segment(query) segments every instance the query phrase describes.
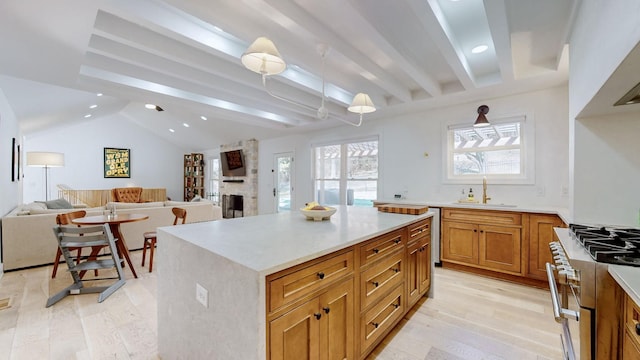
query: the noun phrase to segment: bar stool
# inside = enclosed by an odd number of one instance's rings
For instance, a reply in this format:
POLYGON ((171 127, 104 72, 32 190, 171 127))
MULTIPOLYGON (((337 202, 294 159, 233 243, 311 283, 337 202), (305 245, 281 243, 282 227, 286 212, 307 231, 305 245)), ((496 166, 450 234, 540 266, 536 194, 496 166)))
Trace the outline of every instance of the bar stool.
MULTIPOLYGON (((141 265, 144 266, 146 257, 146 251, 148 247, 150 252, 149 261, 149 272, 153 272, 152 271, 154 252, 157 240, 157 234, 155 230, 150 232, 146 232, 143 234, 144 238, 142 261, 141 265)), ((180 218, 181 220, 181 224, 185 224, 186 220, 187 213, 186 209, 182 208, 174 207, 172 211, 175 216, 174 220, 173 225, 177 225, 180 218)))

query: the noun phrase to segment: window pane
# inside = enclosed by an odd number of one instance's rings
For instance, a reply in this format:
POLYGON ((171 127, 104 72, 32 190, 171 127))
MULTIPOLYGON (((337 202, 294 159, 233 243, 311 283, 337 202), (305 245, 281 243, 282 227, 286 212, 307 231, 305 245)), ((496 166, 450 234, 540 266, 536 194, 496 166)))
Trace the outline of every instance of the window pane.
POLYGON ((340 205, 340 191, 339 181, 316 180, 316 186, 317 202, 324 205, 340 205))
POLYGON ((478 152, 472 152, 458 153, 454 154, 454 175, 475 174, 521 174, 520 149, 511 149, 509 150, 486 151, 478 152))
POLYGON ((316 178, 321 179, 340 179, 340 162, 341 152, 340 145, 331 145, 316 148, 315 154, 316 174, 316 178))
POLYGON ((368 142, 364 142, 349 144, 347 145, 348 157, 347 169, 348 171, 348 179, 378 179, 378 141, 370 141, 368 142))
POLYGON ((347 205, 366 206, 373 206, 373 202, 377 197, 377 181, 361 181, 351 180, 353 181, 348 181, 347 185, 348 189, 347 194, 347 205))

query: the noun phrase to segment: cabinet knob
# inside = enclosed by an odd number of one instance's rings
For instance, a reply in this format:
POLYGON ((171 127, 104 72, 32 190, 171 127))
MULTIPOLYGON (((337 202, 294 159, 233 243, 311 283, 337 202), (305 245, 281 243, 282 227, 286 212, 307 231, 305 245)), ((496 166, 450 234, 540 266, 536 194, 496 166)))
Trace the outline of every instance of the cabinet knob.
POLYGON ((314 313, 315 318, 318 320, 321 318, 322 314, 320 313, 314 313))
POLYGON ((322 272, 318 272, 317 275, 318 278, 322 280, 323 278, 324 280, 325 274, 322 272))
POLYGON ((482 230, 480 230, 480 233, 484 233, 484 231, 482 230))
POLYGON ((394 306, 395 309, 396 307, 396 309, 400 307, 400 304, 393 303, 392 306, 394 306))
POLYGON ((372 284, 376 287, 380 286, 379 285, 379 283, 375 281, 372 281, 372 284))
POLYGON ((391 268, 391 270, 395 273, 401 272, 400 271, 400 269, 398 268, 391 268))
POLYGON ((401 241, 401 239, 395 239, 394 242, 395 244, 399 244, 401 241))
POLYGON ((372 323, 372 325, 376 328, 378 328, 379 324, 380 323, 372 323))
POLYGON ((372 249, 372 250, 374 254, 378 254, 379 253, 379 249, 376 248, 372 249))
POLYGON ((635 327, 636 334, 640 336, 640 323, 637 323, 635 327))
POLYGON ((477 232, 477 230, 475 229, 472 231, 477 232))
POLYGON ((330 308, 328 307, 324 307, 323 310, 327 315, 330 311, 330 308))

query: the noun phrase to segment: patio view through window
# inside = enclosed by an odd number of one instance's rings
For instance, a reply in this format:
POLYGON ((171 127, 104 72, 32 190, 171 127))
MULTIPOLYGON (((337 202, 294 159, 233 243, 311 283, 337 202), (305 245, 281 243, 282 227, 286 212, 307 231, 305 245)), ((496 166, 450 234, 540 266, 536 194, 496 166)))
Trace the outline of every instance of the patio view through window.
POLYGON ((523 125, 522 121, 499 123, 485 127, 475 128, 471 126, 465 127, 448 128, 448 161, 449 169, 448 174, 450 179, 458 179, 482 175, 497 175, 505 178, 523 176, 525 167, 524 160, 523 135, 523 125))
POLYGON ((373 206, 373 200, 377 199, 378 177, 378 139, 365 141, 319 146, 313 149, 315 163, 314 170, 314 185, 316 201, 324 205, 335 205, 342 204, 360 206, 373 206))

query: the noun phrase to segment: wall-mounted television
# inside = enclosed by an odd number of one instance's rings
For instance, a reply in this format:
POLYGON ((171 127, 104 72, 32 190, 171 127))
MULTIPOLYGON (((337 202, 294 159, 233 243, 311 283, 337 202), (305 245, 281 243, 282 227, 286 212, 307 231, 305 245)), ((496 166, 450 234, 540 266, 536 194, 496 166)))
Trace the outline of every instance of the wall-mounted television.
POLYGON ((221 152, 220 155, 222 174, 224 176, 246 176, 246 170, 244 156, 242 150, 233 150, 231 151, 221 152))

